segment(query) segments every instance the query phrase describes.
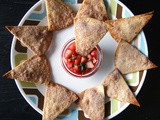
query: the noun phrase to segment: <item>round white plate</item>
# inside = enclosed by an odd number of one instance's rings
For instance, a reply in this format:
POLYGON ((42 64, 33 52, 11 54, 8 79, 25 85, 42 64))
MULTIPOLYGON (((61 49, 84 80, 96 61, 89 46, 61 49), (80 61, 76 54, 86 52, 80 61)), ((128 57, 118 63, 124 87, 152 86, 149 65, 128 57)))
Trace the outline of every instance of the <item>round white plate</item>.
MULTIPOLYGON (((96 74, 90 77, 86 78, 78 78, 68 75, 61 65, 61 53, 63 45, 69 40, 76 36, 74 34, 74 29, 73 24, 67 28, 60 31, 55 31, 52 43, 48 51, 47 56, 51 65, 52 73, 53 77, 53 81, 58 83, 77 93, 81 91, 96 85, 100 84, 104 79, 113 69, 114 64, 113 62, 114 56, 114 52, 116 48, 117 44, 113 38, 107 33, 100 42, 99 45, 103 52, 103 61, 102 65, 96 74)), ((23 96, 30 105, 37 111, 42 115, 42 111, 44 98, 45 85, 39 85, 18 81, 16 81, 18 88, 23 96)), ((20 25, 47 25, 47 21, 45 3, 44 1, 39 1, 28 11, 19 24, 20 25)), ((116 0, 105 0, 105 4, 109 15, 112 19, 117 19, 119 18, 133 16, 132 12, 122 3, 116 0)), ((13 68, 23 61, 29 58, 32 53, 24 46, 17 40, 14 37, 13 39, 11 51, 11 64, 13 68)), ((113 99, 107 99, 106 102, 106 118, 110 119, 117 115, 125 109, 129 104, 127 103, 123 103, 113 99)), ((137 95, 141 88, 143 84, 146 75, 146 71, 139 72, 133 73, 126 75, 126 79, 129 84, 136 95, 137 95)), ((75 106, 72 106, 66 110, 63 114, 58 117, 59 119, 68 120, 74 120, 78 118, 80 120, 87 120, 87 118, 81 110, 76 108, 75 106)), ((148 50, 145 37, 143 31, 142 31, 134 41, 133 43, 140 51, 146 55, 148 55, 148 50)), ((78 10, 82 0, 63 0, 66 2, 76 11, 78 10)))

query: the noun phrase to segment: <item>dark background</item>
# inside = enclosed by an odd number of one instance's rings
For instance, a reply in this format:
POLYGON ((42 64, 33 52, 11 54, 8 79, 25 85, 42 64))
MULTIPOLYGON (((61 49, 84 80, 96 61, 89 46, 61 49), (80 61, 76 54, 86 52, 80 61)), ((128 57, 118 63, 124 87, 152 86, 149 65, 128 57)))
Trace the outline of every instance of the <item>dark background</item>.
MULTIPOLYGON (((10 50, 13 36, 3 27, 9 25, 18 25, 18 24, 24 15, 38 0, 0 0, 0 116, 0 120, 41 120, 42 116, 37 112, 28 104, 20 93, 14 81, 14 80, 3 78, 1 76, 5 73, 11 69, 10 62, 10 50)), ((160 72, 158 68, 154 69, 148 70, 146 78, 142 88, 137 97, 138 101, 140 102, 141 106, 140 108, 135 106, 131 105, 120 114, 113 118, 112 120, 130 120, 134 119, 135 120, 160 120, 160 72)), ((160 14, 158 1, 152 0, 119 0, 123 2, 135 15, 151 11, 154 11, 154 16, 144 28, 144 32, 147 40, 149 52, 149 59, 157 65, 160 66, 160 40, 159 36, 160 34, 160 14)))

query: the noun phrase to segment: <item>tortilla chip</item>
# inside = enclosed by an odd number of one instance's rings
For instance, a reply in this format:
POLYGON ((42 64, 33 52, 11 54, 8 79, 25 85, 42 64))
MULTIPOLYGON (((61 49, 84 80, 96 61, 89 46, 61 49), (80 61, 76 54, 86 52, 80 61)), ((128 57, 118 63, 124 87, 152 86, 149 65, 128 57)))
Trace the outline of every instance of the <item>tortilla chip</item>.
POLYGON ((26 82, 36 83, 40 84, 49 82, 50 80, 51 82, 51 75, 50 66, 48 61, 45 55, 41 55, 41 56, 36 55, 34 56, 33 56, 17 66, 16 67, 5 74, 2 76, 5 77, 18 80, 26 82))
POLYGON ((46 0, 46 8, 47 14, 48 24, 48 28, 50 31, 55 30, 60 30, 65 28, 72 24, 73 24, 73 19, 75 16, 75 12, 66 4, 60 0, 46 0))
POLYGON ((87 89, 83 91, 78 94, 79 96, 78 105, 84 112, 85 113, 88 115, 91 120, 102 120, 104 119, 105 109, 105 97, 103 85, 101 85, 87 89))
POLYGON ((76 17, 78 18, 79 17, 89 17, 97 19, 103 21, 107 20, 108 18, 107 12, 104 4, 104 0, 84 0, 80 8, 77 13, 76 17))
POLYGON ((77 53, 83 56, 86 56, 99 42, 104 36, 106 34, 107 30, 106 24, 103 22, 96 19, 90 18, 78 18, 76 19, 75 20, 75 35, 76 51, 77 53))
POLYGON ((123 41, 121 41, 118 45, 116 49, 114 61, 116 69, 117 67, 121 72, 123 74, 131 73, 133 72, 149 69, 156 68, 157 66, 153 63, 143 54, 137 49, 127 42, 123 41))
POLYGON ((128 86, 128 85, 121 74, 118 69, 114 69, 114 71, 113 71, 107 76, 103 82, 104 88, 105 88, 105 92, 107 96, 118 100, 123 102, 127 102, 135 105, 140 106, 140 105, 136 99, 134 95, 128 86))
POLYGON ((110 20, 106 21, 106 22, 108 26, 108 30, 113 38, 118 42, 121 42, 119 41, 124 40, 130 42, 137 36, 142 29, 149 21, 152 17, 153 16, 153 12, 149 12, 147 13, 138 15, 126 18, 123 18, 115 20, 110 20))
POLYGON ((43 109, 43 120, 52 120, 54 119, 66 109, 76 100, 78 99, 78 96, 71 91, 61 85, 51 82, 46 86, 46 89, 43 109))
POLYGON ((21 42, 29 49, 35 54, 40 55, 46 53, 51 43, 53 35, 53 32, 49 32, 47 26, 6 26, 7 29, 21 42))

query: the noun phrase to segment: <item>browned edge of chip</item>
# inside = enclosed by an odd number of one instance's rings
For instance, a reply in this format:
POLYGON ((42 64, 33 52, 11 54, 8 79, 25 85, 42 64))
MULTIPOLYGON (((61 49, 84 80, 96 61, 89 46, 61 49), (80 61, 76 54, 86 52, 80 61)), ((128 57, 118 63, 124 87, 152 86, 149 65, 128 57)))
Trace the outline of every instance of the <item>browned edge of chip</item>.
POLYGON ((43 118, 41 119, 46 120, 52 120, 54 119, 70 106, 70 105, 78 99, 78 95, 77 95, 72 91, 61 85, 57 83, 52 82, 48 82, 46 85, 45 95, 44 99, 43 114, 43 118))
MULTIPOLYGON (((13 79, 14 79, 26 82, 41 84, 47 84, 50 80, 51 82, 52 77, 51 76, 51 71, 49 62, 46 56, 44 55, 33 55, 33 56, 26 60, 21 63, 15 67, 11 70, 4 74, 2 77, 13 79), (42 60, 41 62, 41 64, 43 60, 43 70, 42 69, 41 73, 42 71, 41 75, 46 74, 44 75, 45 77, 46 78, 42 79, 44 77, 40 78, 39 77, 41 76, 34 76, 39 78, 40 79, 36 79, 36 80, 32 78, 33 76, 39 74, 34 71, 29 72, 28 69, 22 72, 25 72, 21 74, 22 73, 18 73, 22 70, 20 69, 25 69, 25 67, 26 65, 32 61, 34 61, 34 59, 38 59, 42 60), (22 75, 25 74, 24 78, 22 75), (42 72, 44 70, 46 71, 44 72, 42 72), (24 68, 20 68, 23 67, 24 67, 24 68), (29 77, 32 76, 31 78, 29 77), (21 78, 23 77, 23 79, 21 78), (20 78, 22 79, 19 79, 20 78)), ((36 68, 34 69, 38 69, 40 68, 36 68)), ((34 66, 33 64, 32 67, 34 66)))
MULTIPOLYGON (((120 42, 119 42, 116 48, 114 58, 114 65, 116 69, 117 67, 122 74, 126 74, 139 71, 150 69, 157 68, 159 67, 152 62, 140 51, 134 46, 129 43, 126 41, 122 41, 120 42), (142 61, 137 60, 139 59, 139 56, 134 59, 135 62, 136 60, 136 63, 131 67, 131 65, 130 68, 133 68, 131 69, 123 70, 122 68, 126 67, 124 66, 128 67, 129 67, 129 66, 129 65, 125 64, 126 62, 127 61, 123 62, 123 66, 121 63, 121 66, 119 66, 117 61, 118 57, 117 57, 120 50, 121 46, 126 49, 126 52, 131 52, 136 51, 137 53, 138 54, 139 54, 142 59, 142 56, 144 61, 145 59, 145 63, 143 63, 143 66, 137 66, 140 68, 135 68, 135 70, 132 70, 135 66, 136 67, 137 64, 140 63, 142 64, 142 61), (127 50, 125 46, 127 46, 128 49, 127 50), (130 50, 131 49, 133 50, 130 50)), ((123 55, 122 58, 126 58, 127 56, 127 54, 125 53, 123 53, 124 57, 123 55)), ((131 56, 134 54, 130 53, 130 57, 131 56)), ((121 51, 120 53, 122 53, 121 51)))
POLYGON ((89 17, 97 19, 101 21, 105 21, 109 19, 106 8, 104 2, 104 0, 83 0, 83 1, 75 17, 77 18, 82 17, 89 17))
POLYGON ((49 31, 48 32, 48 27, 46 26, 5 26, 6 29, 15 36, 15 38, 25 45, 28 49, 32 51, 34 54, 39 55, 45 54, 48 50, 52 41, 53 36, 53 32, 49 31), (28 30, 30 29, 35 32, 37 33, 32 33, 28 30), (26 37, 25 37, 20 34, 26 34, 26 37), (29 33, 27 33, 23 31, 27 31, 29 33), (18 33, 18 29, 20 29, 19 31, 18 33), (37 36, 39 35, 40 37, 37 36), (31 37, 30 39, 28 38, 31 37), (43 30, 45 31, 42 31, 43 30))
POLYGON ((45 0, 46 6, 47 16, 48 26, 48 30, 50 31, 57 30, 61 30, 65 28, 66 28, 72 24, 73 24, 73 20, 76 14, 72 8, 67 4, 64 1, 60 0, 45 0), (60 4, 60 6, 55 6, 55 2, 56 3, 60 4), (56 13, 52 14, 53 10, 56 13), (63 14, 64 13, 66 14, 63 14), (54 15, 56 16, 53 16, 54 15))
POLYGON ((107 28, 110 34, 114 39, 116 42, 120 42, 121 40, 125 40, 123 37, 117 36, 121 34, 117 33, 120 32, 121 31, 116 31, 118 32, 116 33, 112 30, 114 30, 114 23, 117 23, 118 25, 118 21, 120 23, 122 21, 127 21, 127 19, 130 20, 128 19, 136 18, 137 16, 137 18, 141 16, 142 17, 143 16, 147 16, 145 22, 146 23, 142 25, 144 26, 136 26, 141 28, 139 29, 141 30, 135 31, 133 29, 133 33, 131 33, 135 35, 132 37, 130 37, 125 41, 132 42, 134 39, 143 28, 149 21, 152 17, 154 12, 152 11, 153 12, 148 12, 146 13, 133 16, 125 18, 122 18, 114 20, 109 20, 105 21, 105 22, 107 26, 107 28))
POLYGON ((122 102, 127 102, 140 107, 140 105, 132 91, 130 89, 128 85, 124 79, 124 78, 120 72, 116 67, 112 72, 108 74, 102 83, 103 86, 104 84, 105 95, 111 98, 117 99, 118 100, 122 102))
POLYGON ((78 93, 79 98, 76 102, 77 105, 83 110, 85 114, 89 116, 90 119, 95 120, 102 120, 104 119, 105 111, 105 99, 104 86, 102 85, 99 85, 92 87, 82 91, 78 93))
POLYGON ((61 84, 53 82, 54 81, 52 81, 46 82, 46 85, 49 86, 56 86, 56 85, 66 89, 68 92, 73 94, 72 99, 73 103, 74 102, 79 98, 77 94, 72 91, 61 84))

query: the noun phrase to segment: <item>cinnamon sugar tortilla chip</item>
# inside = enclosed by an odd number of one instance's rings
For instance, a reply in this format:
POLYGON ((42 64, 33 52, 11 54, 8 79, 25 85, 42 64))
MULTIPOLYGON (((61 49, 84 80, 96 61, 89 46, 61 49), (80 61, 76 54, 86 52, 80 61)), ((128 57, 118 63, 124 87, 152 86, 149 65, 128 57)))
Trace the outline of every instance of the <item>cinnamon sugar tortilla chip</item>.
POLYGON ((138 71, 149 69, 156 68, 157 66, 153 63, 143 54, 136 48, 132 46, 132 45, 127 42, 123 41, 121 41, 118 45, 115 52, 115 56, 114 61, 116 69, 117 68, 122 72, 120 73, 125 74, 138 71))
POLYGON ((61 0, 46 0, 46 8, 47 14, 48 24, 48 28, 50 31, 55 30, 60 30, 65 28, 72 24, 73 24, 73 19, 75 16, 75 12, 65 3, 61 0))
POLYGON ((46 53, 51 43, 53 35, 53 32, 49 32, 47 26, 6 26, 7 29, 21 42, 29 49, 35 54, 40 55, 46 53))
POLYGON ((114 69, 105 79, 103 82, 104 88, 105 88, 105 92, 107 96, 118 100, 123 102, 127 102, 135 105, 140 106, 140 105, 136 99, 134 95, 128 86, 126 82, 121 74, 118 69, 114 69))
POLYGON ((107 12, 104 4, 104 0, 84 0, 80 8, 77 13, 76 17, 89 17, 97 19, 103 21, 107 20, 108 18, 107 12))
POLYGON ((95 120, 102 120, 104 119, 105 109, 105 97, 103 85, 100 85, 90 88, 87 89, 79 93, 78 92, 79 99, 77 105, 78 103, 78 105, 84 112, 85 113, 89 116, 90 119, 95 120))
POLYGON ((34 56, 33 56, 17 66, 2 76, 5 77, 18 80, 26 82, 36 83, 40 84, 49 82, 50 80, 51 82, 51 75, 50 66, 48 60, 45 55, 41 55, 41 56, 36 55, 34 56))
POLYGON ((147 13, 138 15, 126 18, 123 18, 115 20, 110 20, 106 21, 106 22, 108 26, 108 30, 112 37, 118 42, 122 41, 120 40, 125 40, 129 42, 131 42, 139 33, 142 29, 148 22, 152 17, 153 16, 153 12, 149 12, 147 13))
POLYGON ((90 18, 76 18, 74 24, 75 22, 75 35, 76 51, 77 53, 83 56, 86 56, 99 42, 104 36, 106 34, 107 30, 106 24, 103 22, 96 19, 90 18))
POLYGON ((61 85, 51 82, 46 86, 45 98, 44 96, 43 116, 43 120, 52 120, 54 119, 65 110, 76 100, 78 99, 78 96, 74 93, 61 85))

